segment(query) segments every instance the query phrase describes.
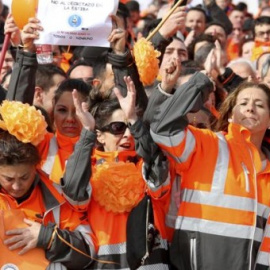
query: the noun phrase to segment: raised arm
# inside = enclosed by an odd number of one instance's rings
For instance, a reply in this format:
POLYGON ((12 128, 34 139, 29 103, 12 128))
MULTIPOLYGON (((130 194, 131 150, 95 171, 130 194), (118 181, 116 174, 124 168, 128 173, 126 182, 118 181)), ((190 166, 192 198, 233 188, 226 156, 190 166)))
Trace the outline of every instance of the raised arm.
POLYGON ((130 77, 125 77, 124 79, 126 83, 128 92, 126 97, 123 97, 120 92, 117 88, 114 90, 116 95, 129 123, 129 128, 131 133, 135 140, 135 149, 138 155, 143 158, 144 165, 143 166, 143 173, 144 178, 150 186, 150 188, 158 188, 167 180, 168 176, 168 165, 167 160, 159 148, 154 142, 151 137, 149 130, 143 122, 142 120, 137 117, 135 110, 135 102, 136 92, 135 87, 130 77))
MULTIPOLYGON (((35 18, 30 18, 28 24, 24 26, 23 30, 21 33, 21 39, 23 46, 18 48, 16 60, 12 73, 8 91, 6 99, 11 100, 15 100, 32 105, 34 96, 35 88, 35 78, 37 66, 37 63, 35 51, 34 40, 38 38, 38 31, 43 29, 39 24, 39 20, 35 18)), ((14 31, 17 31, 15 25, 14 27, 14 31)))
MULTIPOLYGON (((108 53, 108 59, 112 66, 115 78, 115 83, 116 87, 120 90, 122 95, 125 96, 127 95, 127 90, 125 81, 122 79, 126 76, 130 76, 135 85, 136 89, 136 104, 140 115, 142 115, 146 108, 148 100, 144 87, 139 78, 138 70, 133 57, 130 52, 126 47, 125 38, 125 30, 118 28, 114 29, 108 39, 111 43, 112 51, 108 53)), ((118 19, 116 16, 116 26, 118 19)))
POLYGON ((91 196, 91 192, 90 179, 92 171, 91 170, 91 154, 96 142, 95 121, 91 114, 88 111, 88 106, 85 102, 81 103, 78 97, 78 94, 76 90, 73 90, 73 96, 74 104, 76 109, 76 113, 83 126, 80 137, 79 141, 76 143, 75 148, 73 153, 68 160, 65 173, 61 181, 62 189, 65 197, 70 204, 78 210, 85 210, 87 207, 91 196))

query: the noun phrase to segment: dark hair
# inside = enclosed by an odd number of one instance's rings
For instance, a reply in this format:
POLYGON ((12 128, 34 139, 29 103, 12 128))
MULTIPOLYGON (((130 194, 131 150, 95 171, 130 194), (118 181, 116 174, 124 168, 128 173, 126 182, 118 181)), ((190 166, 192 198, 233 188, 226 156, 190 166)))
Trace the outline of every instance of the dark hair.
POLYGON ((221 23, 216 21, 210 21, 212 22, 208 23, 205 29, 206 31, 209 27, 214 26, 218 26, 222 28, 226 36, 226 38, 228 34, 227 34, 225 26, 221 23))
POLYGON ((246 81, 241 84, 232 92, 226 98, 221 105, 219 112, 220 112, 220 116, 218 120, 217 119, 216 128, 215 126, 216 131, 227 131, 228 129, 228 120, 231 116, 233 108, 235 107, 237 98, 240 92, 245 89, 253 87, 253 88, 260 89, 266 93, 267 97, 267 103, 269 110, 270 108, 270 88, 265 84, 261 83, 249 82, 246 81))
POLYGON ((69 78, 71 73, 76 67, 80 66, 84 66, 93 67, 93 66, 89 64, 91 63, 84 61, 86 60, 81 59, 76 61, 70 66, 70 67, 67 72, 67 75, 69 78))
POLYGON ((259 25, 267 24, 270 25, 270 17, 266 16, 263 16, 259 17, 255 20, 254 27, 258 26, 259 25))
POLYGON ((206 42, 214 44, 215 42, 215 38, 211 35, 202 33, 202 34, 198 35, 200 36, 195 37, 195 38, 192 42, 188 47, 187 49, 188 51, 189 59, 194 59, 194 52, 196 44, 201 42, 206 41, 206 42))
POLYGON ((189 11, 196 11, 201 12, 204 16, 205 20, 205 24, 207 21, 207 17, 206 13, 202 8, 198 7, 193 7, 187 10, 187 13, 191 12, 189 11))
POLYGON ((67 79, 63 81, 62 81, 58 88, 55 92, 54 99, 54 104, 56 104, 64 92, 71 92, 75 89, 76 89, 83 99, 84 101, 88 101, 89 94, 90 90, 90 86, 83 81, 78 79, 67 79))
POLYGON ((5 131, 0 129, 0 166, 5 165, 12 165, 25 164, 36 165, 39 163, 41 159, 38 151, 36 147, 30 143, 24 143, 18 140, 15 136, 11 135, 8 131, 5 131))
MULTIPOLYGON (((96 98, 96 103, 91 105, 90 111, 94 118, 95 118, 95 123, 97 131, 98 130, 102 129, 105 125, 107 125, 110 118, 112 114, 115 110, 121 109, 120 105, 117 99, 116 98, 112 99, 102 99, 101 96, 97 97, 96 98)), ((102 144, 97 141, 97 149, 100 150, 104 150, 102 144)))
POLYGON ((115 98, 113 99, 106 99, 101 100, 94 105, 91 109, 91 112, 96 122, 96 129, 100 129, 108 123, 108 120, 111 116, 114 111, 118 109, 121 109, 120 105, 117 99, 115 98))
POLYGON ((140 10, 140 4, 136 1, 132 1, 132 0, 128 2, 127 1, 126 6, 130 13, 131 12, 139 12, 140 10))
POLYGON ((45 92, 49 91, 50 87, 51 87, 54 85, 53 76, 56 75, 60 75, 66 78, 66 75, 64 71, 59 67, 53 64, 48 64, 44 65, 38 65, 36 76, 35 85, 41 87, 45 92))
POLYGON ((244 12, 246 10, 247 10, 248 7, 246 3, 242 2, 239 2, 236 6, 236 10, 237 9, 244 12))

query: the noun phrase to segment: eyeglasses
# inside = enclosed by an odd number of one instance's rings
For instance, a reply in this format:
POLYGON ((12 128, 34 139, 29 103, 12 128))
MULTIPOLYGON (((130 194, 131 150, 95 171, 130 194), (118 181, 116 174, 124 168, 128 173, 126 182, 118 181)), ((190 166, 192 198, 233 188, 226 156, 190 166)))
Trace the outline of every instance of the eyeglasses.
POLYGON ((110 134, 117 135, 124 134, 126 130, 126 129, 128 126, 125 122, 115 121, 117 122, 112 122, 109 124, 99 129, 100 131, 107 132, 105 131, 112 133, 110 134))
POLYGON ((259 31, 255 33, 256 35, 256 37, 264 37, 266 35, 268 38, 270 35, 270 30, 266 31, 259 31))

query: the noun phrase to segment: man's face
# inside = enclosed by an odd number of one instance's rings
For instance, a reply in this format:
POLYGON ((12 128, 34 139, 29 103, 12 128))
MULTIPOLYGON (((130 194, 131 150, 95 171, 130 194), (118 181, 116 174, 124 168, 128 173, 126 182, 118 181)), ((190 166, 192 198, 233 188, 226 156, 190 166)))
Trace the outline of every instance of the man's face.
POLYGON ((54 82, 53 86, 51 86, 47 92, 43 91, 42 104, 43 102, 42 106, 48 113, 51 116, 53 109, 53 100, 55 92, 59 85, 65 78, 65 77, 58 74, 55 74, 53 77, 53 82, 54 82))
POLYGON ((188 60, 188 55, 187 50, 184 44, 180 40, 174 39, 173 40, 166 48, 163 58, 160 68, 160 70, 163 70, 167 63, 172 61, 174 58, 180 63, 183 61, 188 60))
POLYGON ((268 24, 263 24, 255 26, 255 38, 257 41, 266 42, 270 41, 270 25, 268 24))
POLYGON ((227 37, 225 32, 223 28, 217 25, 213 25, 209 26, 205 31, 205 34, 208 34, 214 36, 217 40, 218 38, 218 40, 223 48, 227 47, 226 46, 227 37))
POLYGON ((199 11, 195 10, 192 10, 187 13, 185 25, 186 27, 191 29, 195 31, 196 35, 197 35, 204 32, 206 24, 205 17, 203 13, 199 11))
POLYGON ((233 28, 238 28, 242 29, 244 21, 244 13, 242 11, 234 10, 233 10, 229 16, 229 18, 233 26, 233 28))

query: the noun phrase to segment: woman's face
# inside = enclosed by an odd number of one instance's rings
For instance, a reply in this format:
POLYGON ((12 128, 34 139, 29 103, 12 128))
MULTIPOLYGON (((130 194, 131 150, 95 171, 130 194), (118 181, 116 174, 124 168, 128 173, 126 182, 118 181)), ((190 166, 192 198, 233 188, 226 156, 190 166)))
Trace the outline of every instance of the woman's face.
POLYGON ((239 124, 245 127, 250 130, 252 134, 259 134, 264 135, 265 131, 270 125, 270 115, 269 117, 270 111, 268 105, 268 98, 264 91, 258 88, 251 87, 243 90, 239 93, 236 100, 236 104, 233 109, 232 114, 232 122, 239 124))
POLYGON ((79 120, 76 115, 76 110, 73 102, 72 93, 70 92, 64 92, 60 97, 54 107, 54 123, 56 127, 57 130, 63 135, 69 137, 74 137, 79 136, 82 128, 82 126, 79 120))
MULTIPOLYGON (((97 136, 98 134, 98 141, 103 145, 105 153, 106 152, 117 151, 121 152, 122 151, 134 150, 135 149, 135 145, 133 137, 131 135, 129 128, 126 128, 123 134, 114 135, 108 131, 98 131, 97 136)), ((109 124, 113 122, 123 122, 127 123, 124 112, 120 109, 118 109, 113 112, 106 126, 109 124)))
POLYGON ((25 164, 21 164, 17 165, 4 165, 0 166, 0 184, 3 189, 11 196, 17 199, 23 197, 29 190, 34 181, 35 177, 36 171, 35 165, 25 164))

